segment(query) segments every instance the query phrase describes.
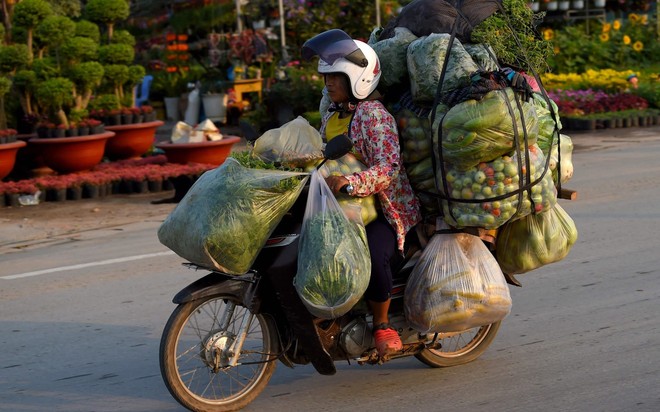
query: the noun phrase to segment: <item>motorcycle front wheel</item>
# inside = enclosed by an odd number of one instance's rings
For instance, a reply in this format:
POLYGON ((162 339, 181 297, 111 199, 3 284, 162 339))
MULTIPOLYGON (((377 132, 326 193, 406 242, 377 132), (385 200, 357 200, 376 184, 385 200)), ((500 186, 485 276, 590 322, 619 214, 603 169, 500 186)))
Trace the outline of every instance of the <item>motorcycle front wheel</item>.
POLYGON ((222 295, 202 298, 179 305, 170 316, 162 335, 159 354, 161 374, 170 393, 183 406, 194 411, 233 411, 243 408, 256 398, 268 383, 275 369, 277 333, 275 325, 269 317, 260 314, 254 315, 233 295, 222 295))
POLYGON ((497 322, 491 324, 458 332, 438 333, 437 339, 432 348, 431 347, 424 349, 419 353, 415 355, 418 359, 427 365, 433 367, 449 367, 464 364, 474 360, 484 353, 494 339, 500 326, 501 322, 497 322))

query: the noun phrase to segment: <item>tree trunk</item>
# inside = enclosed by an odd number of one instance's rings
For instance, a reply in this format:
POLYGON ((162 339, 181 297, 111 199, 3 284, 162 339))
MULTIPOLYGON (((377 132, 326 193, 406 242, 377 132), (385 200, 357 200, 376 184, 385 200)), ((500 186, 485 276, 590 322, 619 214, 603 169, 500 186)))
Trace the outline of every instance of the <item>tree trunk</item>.
POLYGON ((0 130, 3 130, 7 128, 7 120, 5 112, 5 101, 4 96, 0 98, 0 130))
POLYGON ((68 119, 64 110, 60 108, 57 113, 57 116, 60 121, 61 124, 64 124, 67 129, 69 128, 69 124, 68 119))
POLYGON ((27 33, 27 37, 28 57, 28 61, 31 66, 32 63, 34 58, 33 51, 33 29, 28 29, 27 33))

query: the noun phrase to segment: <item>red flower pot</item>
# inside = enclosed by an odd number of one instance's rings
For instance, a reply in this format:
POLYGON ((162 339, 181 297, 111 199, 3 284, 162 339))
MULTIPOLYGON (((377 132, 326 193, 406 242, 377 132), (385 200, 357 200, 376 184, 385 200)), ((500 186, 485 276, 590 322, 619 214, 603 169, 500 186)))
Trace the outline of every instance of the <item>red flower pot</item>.
POLYGON ((115 160, 133 158, 139 157, 148 151, 154 143, 156 129, 165 123, 162 121, 159 120, 155 121, 122 125, 110 126, 106 126, 105 130, 114 132, 116 135, 107 141, 105 154, 111 159, 115 160))
POLYGON ((33 138, 28 141, 30 145, 35 147, 40 154, 46 166, 47 166, 59 173, 68 173, 81 171, 90 169, 101 162, 104 153, 106 142, 116 134, 113 132, 104 132, 106 133, 75 137, 53 138, 33 138))
POLYGON ((7 176, 11 172, 15 165, 16 157, 18 151, 20 147, 27 146, 25 142, 19 140, 14 142, 8 143, 0 144, 0 180, 7 176))
POLYGON ((225 136, 223 139, 215 141, 209 141, 194 143, 162 143, 156 144, 156 147, 163 150, 169 162, 182 164, 193 163, 200 163, 218 166, 223 163, 230 153, 233 145, 241 140, 240 137, 232 136, 225 136))

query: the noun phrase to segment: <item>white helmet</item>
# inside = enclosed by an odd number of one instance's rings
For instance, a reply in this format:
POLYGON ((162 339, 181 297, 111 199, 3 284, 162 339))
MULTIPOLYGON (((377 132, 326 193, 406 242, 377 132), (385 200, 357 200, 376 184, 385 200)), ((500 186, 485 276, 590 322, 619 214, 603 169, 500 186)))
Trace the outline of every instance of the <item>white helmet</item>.
POLYGON ((353 39, 340 29, 333 29, 322 33, 305 42, 302 48, 302 55, 305 59, 309 59, 315 55, 319 55, 318 72, 323 74, 334 73, 345 73, 349 80, 352 95, 359 100, 367 98, 377 87, 381 74, 380 62, 376 53, 369 45, 361 41, 353 39))

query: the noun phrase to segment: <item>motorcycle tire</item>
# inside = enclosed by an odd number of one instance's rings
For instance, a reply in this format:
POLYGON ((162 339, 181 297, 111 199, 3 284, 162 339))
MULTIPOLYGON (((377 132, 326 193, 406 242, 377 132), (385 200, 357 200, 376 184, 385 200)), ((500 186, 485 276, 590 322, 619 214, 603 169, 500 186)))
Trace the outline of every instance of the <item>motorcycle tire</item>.
POLYGON ((502 322, 497 322, 488 325, 459 332, 439 333, 437 339, 440 344, 438 348, 426 348, 414 356, 418 359, 429 366, 438 368, 455 366, 471 362, 479 357, 490 345, 494 339, 502 322))
POLYGON ((206 297, 179 305, 171 315, 164 329, 160 344, 159 355, 161 374, 170 393, 180 404, 192 411, 233 411, 243 408, 255 399, 267 385, 276 367, 277 333, 274 321, 267 315, 260 314, 252 315, 236 296, 225 294, 206 297), (247 334, 242 344, 238 362, 232 367, 233 345, 240 341, 245 322, 249 322, 247 334))

